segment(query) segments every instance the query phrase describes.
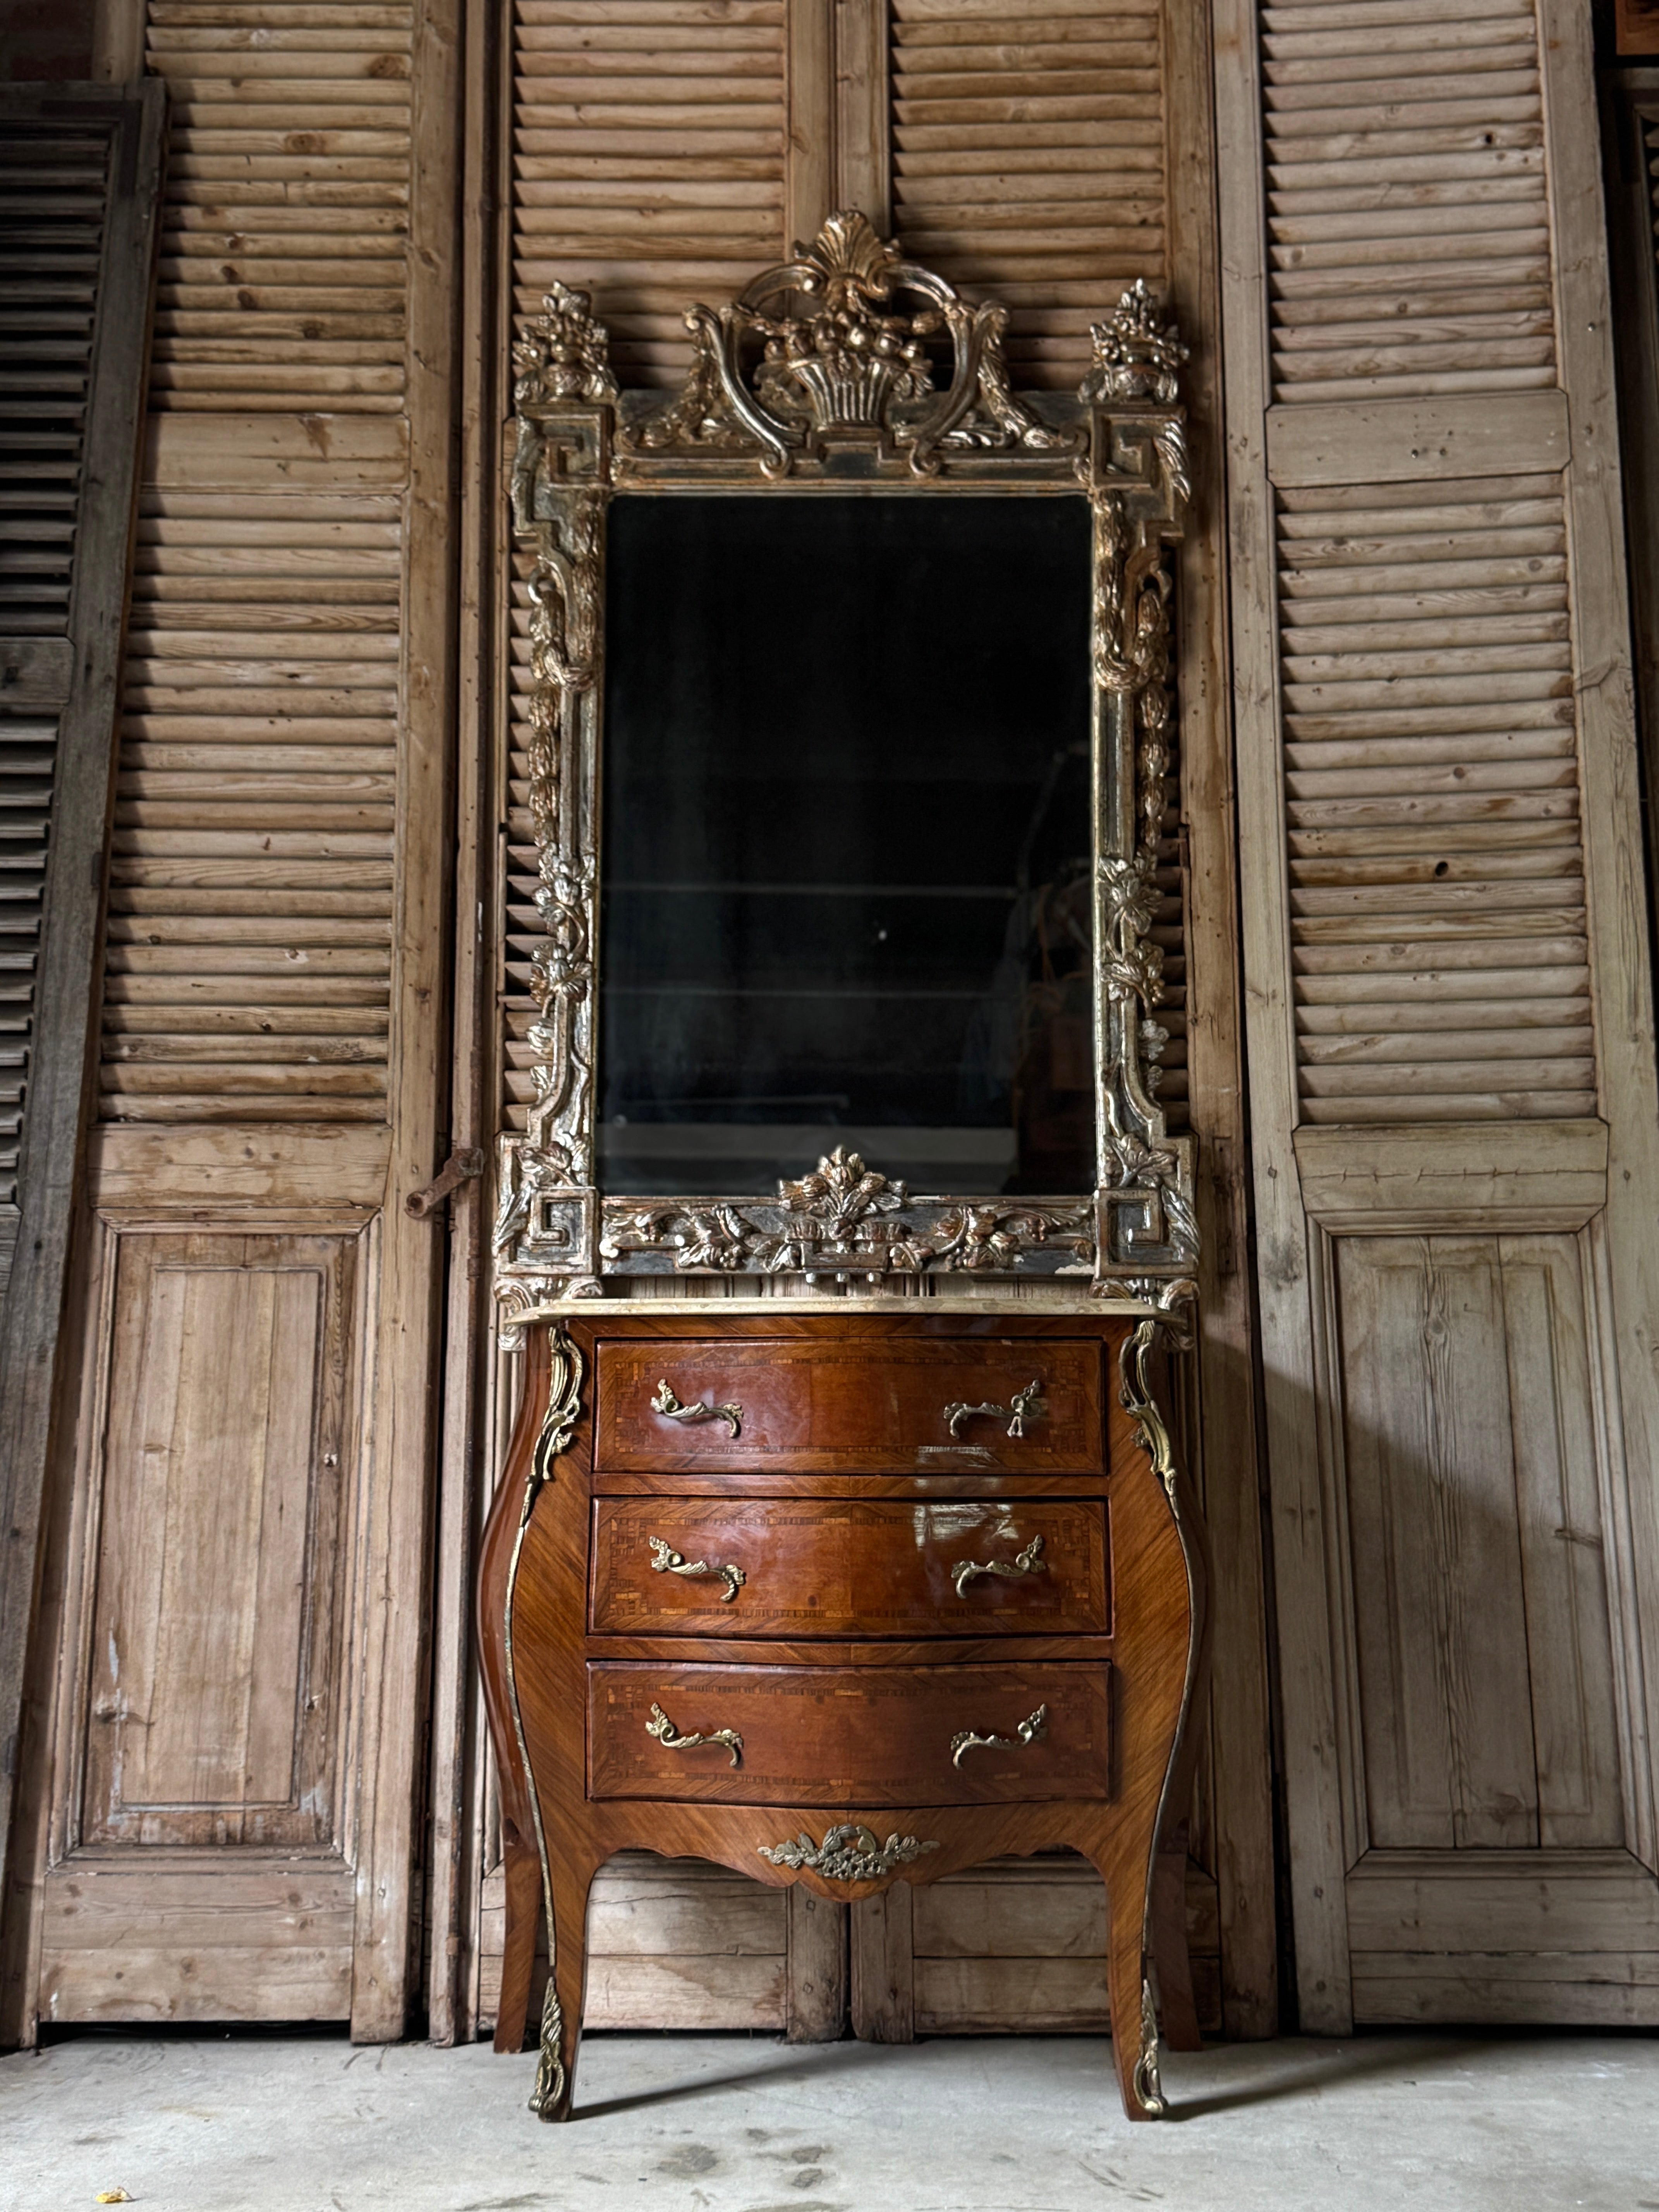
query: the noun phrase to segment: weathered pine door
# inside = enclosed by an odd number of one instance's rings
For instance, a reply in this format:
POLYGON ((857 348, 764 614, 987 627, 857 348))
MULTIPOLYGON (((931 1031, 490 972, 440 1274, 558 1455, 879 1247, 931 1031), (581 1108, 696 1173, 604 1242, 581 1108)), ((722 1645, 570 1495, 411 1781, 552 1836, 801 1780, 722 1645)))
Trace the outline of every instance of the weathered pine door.
POLYGON ((1217 0, 1217 57, 1246 1004, 1295 1946, 1303 2025, 1449 2020, 1650 2022, 1659 2018, 1659 1904, 1651 1754, 1659 1668, 1658 1382, 1651 1354, 1659 1309, 1659 1134, 1589 15, 1576 0, 1217 0))
POLYGON ((12 1908, 7 2029, 27 2039, 36 2021, 348 2017, 360 2039, 400 2033, 417 1983, 423 1681, 442 1222, 405 1211, 444 1154, 453 627, 449 563, 457 11, 449 0, 307 5, 152 0, 132 13, 132 66, 167 80, 172 125, 105 947, 101 1069, 70 1318, 80 1362, 78 1417, 57 1463, 12 1908))

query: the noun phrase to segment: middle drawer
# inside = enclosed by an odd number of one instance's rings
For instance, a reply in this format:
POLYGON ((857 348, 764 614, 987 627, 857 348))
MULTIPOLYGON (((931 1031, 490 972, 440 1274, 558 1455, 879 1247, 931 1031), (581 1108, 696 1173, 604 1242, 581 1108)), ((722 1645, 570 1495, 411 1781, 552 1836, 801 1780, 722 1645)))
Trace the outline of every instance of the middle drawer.
POLYGON ((805 1498, 718 1499, 701 1497, 595 1499, 590 1623, 595 1634, 684 1634, 766 1638, 1107 1632, 1110 1628, 1104 1506, 1092 1500, 860 1502, 805 1498))

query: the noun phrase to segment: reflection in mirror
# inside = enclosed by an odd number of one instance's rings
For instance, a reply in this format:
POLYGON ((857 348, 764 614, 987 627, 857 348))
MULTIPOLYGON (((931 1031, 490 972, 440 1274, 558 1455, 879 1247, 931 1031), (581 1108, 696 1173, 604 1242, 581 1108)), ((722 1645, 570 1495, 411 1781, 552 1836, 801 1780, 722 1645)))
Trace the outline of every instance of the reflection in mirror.
POLYGON ((617 499, 607 520, 599 1174, 602 1189, 633 1194, 768 1192, 839 1143, 920 1193, 1084 1193, 1093 1185, 1090 747, 1090 513, 1081 496, 677 495, 617 499))

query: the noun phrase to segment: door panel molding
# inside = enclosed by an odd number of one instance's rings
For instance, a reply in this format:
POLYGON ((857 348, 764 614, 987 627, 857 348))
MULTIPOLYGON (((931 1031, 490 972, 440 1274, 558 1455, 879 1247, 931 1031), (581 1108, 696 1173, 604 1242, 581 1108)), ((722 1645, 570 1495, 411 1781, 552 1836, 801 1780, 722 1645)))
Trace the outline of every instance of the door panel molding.
MULTIPOLYGON (((1344 1304, 1364 1250, 1426 1238, 1488 1255, 1520 1285, 1499 1348, 1498 1307, 1441 1317, 1432 1351, 1481 1402, 1522 1408, 1522 1486, 1540 1512, 1555 1468, 1580 1507, 1590 1482, 1606 1584, 1607 1657, 1544 1680, 1526 1609, 1571 1615, 1574 1578, 1544 1571, 1555 1536, 1516 1531, 1510 1642, 1524 1644, 1549 1767, 1575 1697, 1598 1704, 1596 1772, 1577 1832, 1605 1836, 1614 1798, 1627 1845, 1650 1856, 1659 1596, 1659 1509, 1643 1480, 1659 1448, 1659 1261, 1651 1235, 1659 1149, 1602 224, 1587 16, 1569 0, 1537 0, 1550 282, 1526 356, 1480 345, 1473 320, 1431 354, 1379 336, 1373 358, 1306 366, 1321 338, 1308 301, 1363 296, 1390 252, 1334 219, 1310 276, 1286 190, 1266 207, 1263 77, 1297 61, 1325 10, 1301 1, 1215 0, 1237 735, 1258 1261, 1298 1994, 1304 2029, 1345 2033, 1377 1976, 1343 1902, 1366 1840, 1364 1685, 1351 1583, 1352 1439, 1356 1346, 1344 1304), (1561 599, 1510 592, 1534 643, 1525 672, 1480 689, 1488 655, 1467 656, 1413 560, 1480 561, 1482 501, 1510 533, 1536 530, 1561 599), (1470 1028, 1484 1127, 1455 1111, 1474 1066, 1448 1066, 1458 1030, 1439 969, 1526 971, 1534 939, 1562 992, 1586 993, 1594 1050, 1550 1009, 1517 1009, 1518 1027, 1557 1028, 1555 1059, 1500 1032, 1508 977, 1496 974, 1470 1028), (1471 887, 1411 900, 1367 888, 1420 880, 1398 867, 1364 872, 1371 853, 1397 854, 1401 793, 1417 805, 1422 850, 1450 856, 1433 874, 1471 887), (1286 583, 1301 658, 1281 660, 1279 560, 1313 537, 1316 574, 1286 583), (1584 904, 1577 908, 1567 760, 1552 733, 1571 701, 1584 904), (1370 530, 1423 538, 1403 566, 1349 541, 1370 530), (1540 906, 1475 887, 1538 876, 1540 906), (1581 1115, 1552 1115, 1542 1074, 1571 1090, 1581 1115), (1356 979, 1300 993, 1297 966, 1356 979), (1361 1006, 1391 998, 1372 1037, 1359 1035, 1361 1006), (1373 1073, 1399 1058, 1395 1110, 1373 1073), (1290 756, 1280 681, 1295 690, 1290 756), (1482 937, 1507 939, 1500 960, 1480 958, 1482 937), (1456 528, 1440 557, 1423 533, 1456 528), (1298 1042, 1298 994, 1316 1010, 1298 1042), (1421 1038, 1413 1067, 1394 1038, 1421 1038)), ((1474 198, 1462 233, 1449 176, 1431 224, 1443 287, 1460 257, 1474 271, 1495 224, 1474 198)), ((1498 1976, 1463 1974, 1461 2017, 1591 2017, 1582 2010, 1518 2012, 1498 1976)), ((1448 1983, 1419 1961, 1386 2017, 1435 2017, 1448 1983)), ((1501 631, 1509 586, 1497 569, 1464 580, 1501 631)), ((1533 36, 1530 24, 1468 18, 1461 43, 1533 36)), ((1271 126, 1288 143, 1297 134, 1300 95, 1278 99, 1271 126)), ((1465 98, 1453 63, 1413 100, 1465 98)), ((1448 1896, 1457 1896, 1468 1848, 1443 1853, 1448 1896)), ((1478 1953, 1479 1894, 1468 1889, 1468 1954, 1478 1953)), ((1462 315, 1455 283, 1435 312, 1462 315)))

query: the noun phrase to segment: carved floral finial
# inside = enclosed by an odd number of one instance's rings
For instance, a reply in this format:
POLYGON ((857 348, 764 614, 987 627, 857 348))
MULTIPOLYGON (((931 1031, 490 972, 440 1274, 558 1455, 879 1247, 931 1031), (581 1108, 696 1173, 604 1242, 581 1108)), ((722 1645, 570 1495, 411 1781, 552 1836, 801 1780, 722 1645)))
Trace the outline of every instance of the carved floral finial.
POLYGON ((544 295, 542 312, 531 319, 513 348, 515 404, 580 400, 594 404, 617 399, 618 388, 608 362, 608 332, 592 315, 592 295, 586 290, 567 287, 556 280, 544 295))
POLYGON ((1140 401, 1171 405, 1178 397, 1178 370, 1189 356, 1173 321, 1159 326, 1158 303, 1141 277, 1122 294, 1118 307, 1103 322, 1090 325, 1095 358, 1079 390, 1083 402, 1140 401))

